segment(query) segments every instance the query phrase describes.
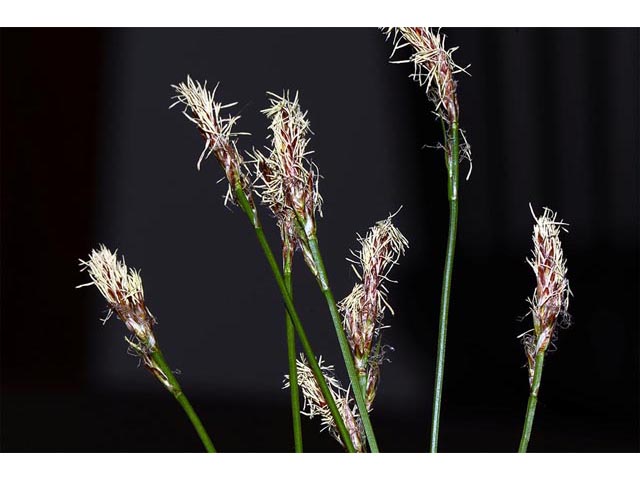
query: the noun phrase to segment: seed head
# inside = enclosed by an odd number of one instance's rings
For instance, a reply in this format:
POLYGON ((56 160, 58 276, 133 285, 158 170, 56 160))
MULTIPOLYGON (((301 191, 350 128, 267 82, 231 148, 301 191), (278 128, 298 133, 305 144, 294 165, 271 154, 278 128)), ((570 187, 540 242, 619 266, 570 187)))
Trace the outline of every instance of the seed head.
POLYGON ((379 329, 386 305, 393 312, 386 299, 386 287, 384 283, 392 267, 396 265, 408 246, 408 241, 392 223, 392 215, 386 219, 378 222, 370 229, 365 237, 357 237, 362 249, 353 253, 355 260, 349 260, 355 264, 354 270, 361 282, 355 285, 352 291, 339 305, 344 317, 345 327, 356 357, 367 358, 372 349, 375 326, 379 329))
POLYGON ((319 176, 317 166, 307 158, 312 152, 308 150, 310 127, 306 112, 301 109, 297 92, 291 101, 289 92, 285 92, 280 96, 269 92, 270 107, 262 111, 271 122, 269 127, 271 140, 268 156, 258 152, 254 152, 257 168, 257 185, 260 190, 263 203, 269 206, 281 225, 289 224, 297 220, 301 222, 307 235, 315 233, 315 215, 317 211, 322 216, 321 208, 322 200, 318 190, 318 180, 319 176))
POLYGON ((378 222, 370 229, 365 237, 357 237, 362 249, 353 253, 356 260, 351 260, 355 265, 354 270, 361 282, 355 285, 350 294, 341 301, 338 306, 342 314, 344 327, 354 356, 355 365, 359 375, 367 375, 367 402, 369 409, 374 399, 379 377, 379 368, 384 356, 379 342, 380 330, 385 327, 382 322, 386 306, 394 314, 386 299, 387 290, 384 281, 388 280, 388 274, 408 247, 408 241, 393 224, 391 215, 387 219, 378 222), (378 339, 378 352, 372 353, 373 345, 378 339))
POLYGON ((358 240, 362 247, 355 255, 362 271, 361 278, 367 295, 373 298, 374 293, 384 289, 382 283, 393 266, 396 265, 408 246, 408 241, 392 222, 393 214, 386 219, 378 222, 372 227, 364 238, 360 236, 358 240))
POLYGON ((106 300, 110 310, 104 321, 106 322, 113 312, 122 320, 131 334, 131 338, 125 338, 132 353, 140 358, 143 363, 163 384, 167 388, 172 392, 173 388, 166 376, 150 355, 156 350, 157 343, 153 331, 153 325, 157 323, 154 317, 145 305, 144 294, 142 280, 138 271, 127 267, 124 258, 118 261, 116 252, 112 252, 103 245, 97 250, 92 250, 88 260, 80 260, 81 271, 88 271, 91 281, 76 288, 95 285, 106 300))
POLYGON ((224 202, 235 198, 234 190, 237 186, 241 187, 250 201, 252 197, 244 161, 237 148, 234 137, 248 134, 233 131, 233 127, 241 117, 230 115, 226 117, 222 117, 222 110, 237 105, 237 101, 224 105, 214 99, 218 85, 211 91, 207 90, 207 84, 194 81, 188 76, 186 81, 172 86, 178 94, 172 98, 177 99, 169 108, 181 103, 185 106, 183 113, 188 119, 196 125, 205 142, 205 146, 199 158, 197 165, 199 171, 202 160, 213 153, 222 167, 229 183, 229 188, 224 202))
POLYGON ((523 336, 523 341, 528 360, 530 380, 532 379, 535 368, 535 358, 538 353, 545 353, 550 343, 555 337, 557 325, 562 325, 569 322, 568 310, 570 291, 566 265, 559 236, 561 231, 567 224, 562 221, 556 221, 557 214, 545 207, 542 215, 537 217, 531 208, 535 223, 533 233, 533 242, 532 257, 526 260, 533 270, 536 277, 536 287, 532 296, 529 300, 531 314, 533 321, 533 334, 528 333, 523 336))
POLYGON ((119 262, 116 252, 112 252, 102 244, 98 250, 92 250, 88 260, 80 260, 81 271, 87 270, 91 279, 91 283, 80 285, 79 287, 95 285, 106 300, 110 308, 110 312, 104 322, 108 319, 113 311, 124 322, 128 329, 140 342, 143 347, 151 351, 155 346, 155 338, 151 327, 157 322, 145 305, 142 280, 138 271, 128 268, 123 258, 119 262))
MULTIPOLYGON (((410 76, 421 86, 426 86, 426 93, 428 100, 432 102, 435 108, 433 113, 445 122, 448 129, 459 120, 459 108, 457 92, 457 83, 453 75, 462 72, 469 74, 466 69, 470 66, 462 68, 453 61, 452 55, 458 48, 445 49, 445 36, 440 34, 439 30, 435 32, 429 27, 397 27, 382 29, 387 39, 391 38, 394 45, 391 58, 399 48, 411 47, 412 53, 409 59, 396 61, 391 63, 413 63, 414 73, 410 76)), ((462 140, 460 144, 460 160, 465 159, 469 161, 470 168, 467 179, 471 172, 471 149, 463 130, 459 129, 462 140)), ((444 150, 450 153, 449 141, 445 141, 444 150)))
POLYGON ((461 72, 466 72, 466 67, 462 68, 455 64, 452 58, 452 54, 458 47, 447 50, 445 46, 445 36, 427 27, 399 27, 382 29, 388 39, 393 36, 394 49, 391 56, 399 49, 409 46, 413 48, 413 53, 408 60, 401 60, 393 63, 414 63, 414 73, 410 76, 422 86, 426 86, 427 97, 434 103, 436 114, 450 125, 458 120, 459 111, 454 74, 461 72))
MULTIPOLYGON (((328 430, 333 437, 344 447, 342 440, 329 407, 305 356, 300 353, 300 358, 297 362, 297 370, 298 382, 303 395, 303 407, 302 414, 309 417, 320 416, 323 430, 328 430)), ((355 449, 358 453, 364 451, 363 436, 363 428, 355 406, 349 390, 345 390, 335 376, 333 366, 325 366, 320 356, 318 363, 347 429, 355 449)), ((289 387, 288 376, 285 376, 285 388, 289 387)))

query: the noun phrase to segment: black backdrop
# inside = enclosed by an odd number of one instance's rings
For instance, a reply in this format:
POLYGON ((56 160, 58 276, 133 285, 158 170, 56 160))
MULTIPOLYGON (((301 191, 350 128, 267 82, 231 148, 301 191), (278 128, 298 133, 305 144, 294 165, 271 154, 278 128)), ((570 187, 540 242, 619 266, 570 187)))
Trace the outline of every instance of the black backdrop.
MULTIPOLYGON (((178 110, 168 110, 173 85, 187 76, 221 83, 219 94, 223 102, 240 101, 241 129, 254 135, 241 140, 241 149, 264 145, 267 122, 259 111, 266 106, 265 91, 299 90, 315 134, 311 143, 323 177, 321 190, 326 202, 318 232, 336 297, 345 296, 356 279, 344 259, 359 233, 403 204, 396 221, 412 245, 393 274, 390 299, 397 312, 384 336, 395 349, 385 367, 373 419, 383 451, 426 451, 429 430, 440 286, 447 222, 446 184, 441 153, 423 146, 439 142, 439 131, 421 89, 408 78, 410 66, 388 64, 391 46, 376 29, 5 29, 1 31, 2 290, 1 311, 1 447, 3 451, 201 451, 199 442, 175 401, 125 352, 124 327, 114 318, 101 327, 104 305, 95 289, 73 289, 87 278, 77 270, 78 259, 102 242, 125 253, 129 265, 142 269, 148 304, 159 320, 157 335, 168 359, 221 451, 291 451, 288 393, 280 388, 286 364, 282 309, 270 273, 240 211, 222 206, 221 172, 213 160, 194 168, 203 143, 178 110)), ((573 327, 560 333, 557 349, 547 361, 531 446, 532 451, 638 451, 638 191, 639 31, 602 29, 446 29, 448 46, 460 45, 454 57, 474 75, 459 77, 461 120, 473 149, 474 167, 470 180, 461 185, 461 215, 452 300, 440 451, 512 451, 517 448, 527 397, 526 361, 516 336, 530 327, 523 316, 535 281, 525 259, 529 252, 532 220, 528 205, 553 207, 571 226, 563 239, 571 279, 573 327)), ((319 292, 299 258, 295 274, 297 304, 316 351, 340 365, 335 336, 319 292)), ((302 420, 307 451, 340 451, 336 443, 314 421, 302 420)), ((272 226, 267 233, 277 246, 277 231, 272 226)))

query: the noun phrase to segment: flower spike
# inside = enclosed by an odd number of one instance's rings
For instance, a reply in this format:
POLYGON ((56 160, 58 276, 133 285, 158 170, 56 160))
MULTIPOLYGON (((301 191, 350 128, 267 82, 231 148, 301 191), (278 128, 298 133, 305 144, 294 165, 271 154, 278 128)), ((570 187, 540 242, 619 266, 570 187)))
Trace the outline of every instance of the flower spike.
MULTIPOLYGON (((443 121, 447 129, 447 137, 451 134, 451 127, 459 122, 459 108, 457 90, 457 82, 454 77, 457 73, 465 73, 470 76, 467 70, 469 66, 461 67, 454 62, 452 55, 458 47, 447 49, 445 45, 445 36, 427 27, 398 27, 382 29, 387 39, 391 38, 394 45, 391 57, 399 50, 411 46, 412 52, 409 59, 393 61, 392 63, 412 63, 414 67, 414 73, 409 76, 421 86, 426 86, 426 93, 428 100, 432 102, 435 108, 433 113, 443 121)), ((467 141, 463 130, 459 129, 462 140, 460 144, 460 160, 465 159, 469 161, 468 179, 470 175, 472 166, 471 159, 471 148, 467 141)), ((450 148, 447 141, 442 146, 446 151, 450 148)))
POLYGON ((533 244, 532 257, 526 260, 536 275, 536 287, 532 296, 528 301, 530 305, 530 311, 533 321, 533 333, 527 333, 522 335, 528 361, 529 377, 531 383, 535 369, 536 356, 540 353, 545 353, 556 335, 556 325, 564 326, 568 324, 570 317, 568 313, 569 299, 571 292, 567 275, 567 268, 559 236, 561 232, 567 224, 562 221, 556 221, 557 213, 545 207, 542 215, 537 218, 530 204, 531 212, 535 220, 533 235, 533 244))
MULTIPOLYGON (((328 430, 331 435, 344 447, 344 443, 340 436, 334 419, 323 394, 304 354, 300 354, 300 358, 297 362, 297 369, 298 383, 301 389, 304 401, 302 414, 311 418, 319 415, 324 430, 328 430)), ((364 452, 363 433, 363 428, 349 391, 343 388, 340 382, 335 376, 333 366, 323 365, 322 357, 319 357, 318 363, 335 402, 342 417, 356 452, 364 452)), ((284 389, 289 387, 289 376, 285 375, 284 389)))
POLYGON ((268 206, 277 219, 284 239, 288 236, 292 244, 299 246, 308 265, 315 274, 316 268, 310 249, 305 238, 316 231, 316 211, 322 217, 322 198, 319 193, 318 186, 319 173, 315 164, 307 158, 313 152, 308 149, 310 129, 307 113, 302 111, 297 92, 292 100, 289 92, 285 92, 280 96, 269 92, 270 107, 262 111, 271 122, 269 127, 271 141, 268 156, 256 150, 252 155, 256 162, 257 184, 263 203, 268 206))
POLYGON ((95 285, 106 300, 111 311, 104 321, 108 319, 114 311, 132 334, 130 338, 124 337, 129 346, 129 352, 139 357, 144 366, 153 374, 174 397, 184 410, 208 452, 212 453, 216 451, 207 432, 166 362, 153 334, 153 325, 157 323, 145 304, 144 294, 140 272, 128 267, 123 258, 118 261, 117 252, 112 252, 103 245, 97 250, 92 250, 88 260, 80 260, 81 271, 88 271, 91 281, 76 288, 95 285))
POLYGON ((102 244, 98 250, 92 250, 88 260, 80 260, 81 271, 88 271, 91 281, 76 288, 95 285, 107 302, 110 309, 105 321, 115 312, 131 333, 131 338, 125 338, 132 352, 141 359, 143 363, 161 382, 169 390, 173 392, 173 388, 165 374, 152 357, 153 353, 157 351, 157 342, 152 328, 157 322, 145 304, 142 280, 139 272, 127 266, 123 258, 118 261, 117 252, 112 252, 102 244))
POLYGON ((536 287, 532 296, 528 301, 533 322, 533 329, 520 335, 528 361, 529 395, 522 434, 518 452, 523 453, 527 451, 536 411, 546 353, 549 346, 557 336, 556 326, 568 326, 570 321, 568 312, 569 296, 572 295, 567 277, 567 269, 559 236, 566 225, 562 220, 558 221, 556 213, 545 207, 541 216, 536 216, 531 205, 529 205, 534 220, 532 257, 526 260, 534 272, 536 279, 536 287))
POLYGON ((237 148, 235 138, 240 135, 247 135, 247 133, 234 132, 233 128, 241 116, 234 116, 222 117, 222 110, 237 105, 237 101, 224 105, 214 99, 218 85, 211 91, 207 90, 207 85, 194 81, 188 76, 187 81, 172 86, 177 93, 176 100, 169 108, 182 103, 185 107, 183 113, 189 120, 195 124, 205 141, 205 145, 197 164, 198 171, 202 161, 213 153, 224 171, 229 184, 229 188, 224 202, 235 199, 235 188, 240 186, 251 203, 252 199, 250 184, 244 161, 237 148))
POLYGON ((351 293, 338 304, 343 317, 343 323, 354 357, 356 370, 361 379, 367 379, 361 383, 366 392, 367 409, 371 409, 378 385, 380 365, 384 358, 384 350, 381 346, 380 339, 381 329, 385 328, 382 322, 386 306, 394 314, 386 299, 386 288, 384 284, 392 267, 396 265, 408 246, 408 241, 392 223, 393 214, 386 219, 378 222, 370 228, 366 236, 357 238, 362 248, 354 253, 355 259, 351 261, 360 267, 360 272, 354 265, 354 270, 362 282, 355 285, 351 293), (377 349, 374 353, 374 343, 377 349))
POLYGON ((453 123, 458 120, 459 110, 456 91, 457 85, 453 75, 461 72, 468 73, 465 68, 456 65, 451 55, 458 47, 447 50, 445 46, 445 36, 426 27, 399 27, 397 28, 386 28, 382 30, 388 39, 393 36, 394 49, 391 56, 398 50, 408 46, 413 47, 413 52, 409 59, 396 61, 392 63, 414 63, 414 72, 411 76, 420 86, 426 86, 427 96, 435 106, 436 114, 449 124, 453 123))

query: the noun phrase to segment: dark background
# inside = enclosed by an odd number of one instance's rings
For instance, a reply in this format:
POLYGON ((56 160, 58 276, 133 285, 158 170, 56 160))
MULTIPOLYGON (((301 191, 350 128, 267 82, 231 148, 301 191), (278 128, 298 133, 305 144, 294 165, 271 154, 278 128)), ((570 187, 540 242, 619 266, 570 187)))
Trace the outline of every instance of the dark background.
MULTIPOLYGON (((222 172, 212 159, 195 169, 203 142, 178 109, 168 110, 173 85, 187 77, 221 83, 218 95, 223 102, 239 101, 240 129, 254 134, 240 141, 242 150, 266 144, 265 91, 299 90, 315 134, 311 144, 323 178, 324 218, 319 221, 319 237, 336 297, 347 295, 356 279, 344 258, 371 224, 403 206, 395 221, 412 245, 394 272, 389 298, 396 311, 384 338, 395 350, 384 370, 372 419, 382 451, 426 451, 430 421, 440 287, 448 213, 442 152, 424 147, 438 143, 440 132, 421 89, 407 77, 412 67, 387 63, 391 48, 377 29, 348 29, 2 29, 1 34, 2 259, 0 444, 2 451, 201 451, 200 442, 174 399, 125 351, 125 327, 114 317, 102 327, 105 305, 95 288, 74 289, 88 280, 76 264, 100 243, 120 250, 130 266, 142 269, 148 304, 159 320, 156 337, 220 451, 291 451, 289 396, 280 383, 287 369, 283 316, 278 292, 248 224, 237 209, 222 206, 222 172)), ((458 76, 462 124, 473 147, 474 168, 470 180, 461 184, 461 210, 449 332, 440 451, 515 451, 519 440, 528 392, 525 358, 517 336, 529 328, 526 298, 532 293, 535 278, 526 263, 533 221, 527 205, 552 207, 571 226, 562 239, 571 279, 573 327, 561 332, 556 351, 548 355, 530 451, 639 451, 638 286, 639 30, 595 29, 446 29, 448 46, 460 45, 454 57, 460 65, 471 64, 472 77, 458 76)), ((315 350, 336 366, 342 362, 322 296, 298 256, 295 274, 297 305, 315 350)), ((302 419, 307 451, 340 451, 339 445, 312 420, 302 419)), ((264 214, 274 249, 279 235, 264 214)))

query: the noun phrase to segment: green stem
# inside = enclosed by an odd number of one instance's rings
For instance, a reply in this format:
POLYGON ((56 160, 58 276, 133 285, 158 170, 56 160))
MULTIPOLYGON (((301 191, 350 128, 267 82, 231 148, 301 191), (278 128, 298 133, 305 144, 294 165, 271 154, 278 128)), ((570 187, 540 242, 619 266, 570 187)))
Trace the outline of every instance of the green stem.
MULTIPOLYGON (((335 299, 330 288, 326 271, 316 235, 308 235, 307 238, 314 262, 318 273, 317 277, 320 288, 326 300, 329 309, 345 364, 351 384, 370 449, 373 454, 379 452, 376 440, 366 406, 366 402, 359 378, 355 366, 348 341, 342 325, 342 318, 338 310, 335 299)), ((366 388, 366 378, 365 380, 365 390, 366 388)))
POLYGON ((544 358, 544 352, 541 352, 536 355, 534 375, 530 391, 523 430, 518 452, 521 453, 526 453, 530 437, 534 419, 538 395, 541 382, 544 358))
POLYGON ((361 390, 366 397, 367 389, 368 376, 366 372, 363 372, 358 374, 359 382, 361 390))
POLYGON ((157 346, 155 350, 151 355, 151 357, 167 378, 172 387, 171 392, 182 407, 193 425, 205 448, 208 453, 217 453, 209 436, 185 394, 183 392, 177 380, 166 362, 160 349, 157 346))
POLYGON ((450 208, 448 238, 442 288, 437 353, 437 361, 434 392, 432 426, 430 444, 430 451, 436 454, 438 446, 439 428, 443 386, 447 328, 453 267, 455 250, 458 217, 459 153, 459 136, 458 125, 455 121, 451 126, 451 139, 444 139, 448 142, 447 154, 448 196, 450 208))
MULTIPOLYGON (((299 392, 297 375, 295 329, 290 317, 289 313, 285 310, 286 330, 288 354, 289 376, 292 416, 295 453, 303 453, 299 392)), ((285 286, 290 296, 293 297, 292 280, 292 251, 289 245, 285 245, 283 252, 283 266, 285 286)))
POLYGON ((308 361, 333 417, 338 431, 348 452, 355 453, 354 446, 331 392, 322 373, 295 308, 291 297, 287 290, 283 277, 278 266, 277 262, 264 234, 257 211, 250 203, 240 185, 237 185, 234 190, 240 207, 247 216, 254 228, 256 236, 274 276, 284 302, 286 309, 295 328, 308 361))

